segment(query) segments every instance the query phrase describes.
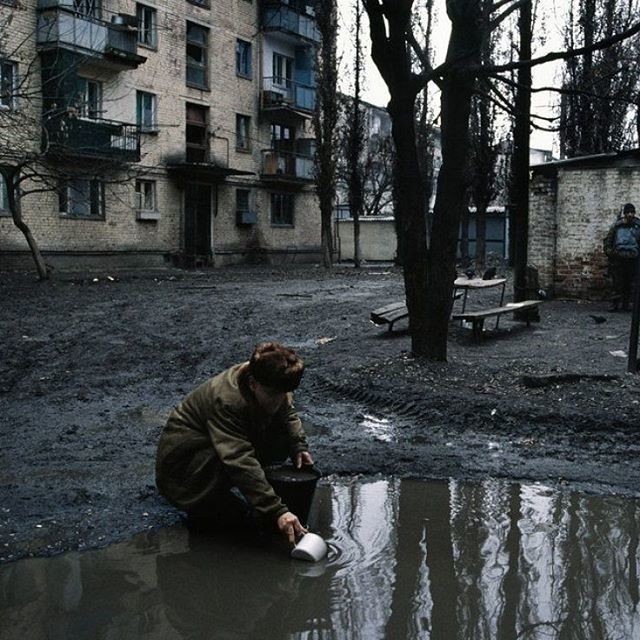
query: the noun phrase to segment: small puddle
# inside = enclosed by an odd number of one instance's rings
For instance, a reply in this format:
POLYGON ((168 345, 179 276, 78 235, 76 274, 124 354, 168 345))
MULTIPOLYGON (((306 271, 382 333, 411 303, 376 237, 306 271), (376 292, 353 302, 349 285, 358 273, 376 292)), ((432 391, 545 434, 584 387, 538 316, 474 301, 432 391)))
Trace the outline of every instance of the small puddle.
POLYGON ((376 440, 384 442, 393 442, 397 441, 397 434, 396 429, 389 419, 377 417, 370 414, 364 414, 360 424, 368 434, 376 440))
POLYGON ((44 559, 26 559, 0 568, 1 637, 6 640, 71 639, 243 639, 269 640, 358 639, 464 640, 640 638, 638 500, 571 493, 538 484, 514 484, 492 479, 477 483, 328 478, 318 488, 312 511, 313 529, 329 541, 329 557, 316 565, 290 559, 279 544, 191 534, 181 527, 153 531, 105 549, 44 559))

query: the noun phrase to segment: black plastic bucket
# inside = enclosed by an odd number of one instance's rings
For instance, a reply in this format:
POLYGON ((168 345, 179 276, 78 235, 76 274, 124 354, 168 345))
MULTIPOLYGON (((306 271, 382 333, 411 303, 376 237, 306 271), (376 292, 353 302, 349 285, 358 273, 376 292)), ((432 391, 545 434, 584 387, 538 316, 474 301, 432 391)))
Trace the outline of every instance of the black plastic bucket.
POLYGON ((301 523, 306 524, 308 519, 316 485, 321 475, 320 471, 316 468, 307 466, 297 469, 291 465, 275 465, 265 468, 265 474, 267 479, 289 510, 297 516, 301 523))

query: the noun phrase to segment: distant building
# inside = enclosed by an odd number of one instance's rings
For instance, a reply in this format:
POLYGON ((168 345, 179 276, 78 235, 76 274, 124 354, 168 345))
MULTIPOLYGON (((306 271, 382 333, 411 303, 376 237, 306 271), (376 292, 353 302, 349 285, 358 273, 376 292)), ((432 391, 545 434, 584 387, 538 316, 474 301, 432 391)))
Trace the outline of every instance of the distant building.
MULTIPOLYGON (((21 209, 49 264, 93 262, 127 265, 160 263, 169 256, 182 265, 224 264, 254 258, 276 260, 285 255, 315 261, 320 255, 320 218, 313 178, 314 141, 310 119, 315 105, 314 56, 319 37, 314 16, 314 0, 149 0, 144 2, 83 0, 6 0, 0 3, 0 24, 11 15, 11 28, 0 35, 0 109, 29 111, 40 124, 29 140, 36 153, 44 143, 48 161, 61 173, 57 185, 48 191, 24 196, 21 209), (20 80, 34 71, 39 70, 30 83, 37 93, 28 98, 19 91, 20 80), (105 167, 121 167, 106 180, 105 167)), ((0 183, 0 267, 20 263, 28 254, 26 242, 9 217, 6 185, 0 183)), ((0 151, 0 164, 13 162, 25 148, 18 135, 9 153, 0 151)))

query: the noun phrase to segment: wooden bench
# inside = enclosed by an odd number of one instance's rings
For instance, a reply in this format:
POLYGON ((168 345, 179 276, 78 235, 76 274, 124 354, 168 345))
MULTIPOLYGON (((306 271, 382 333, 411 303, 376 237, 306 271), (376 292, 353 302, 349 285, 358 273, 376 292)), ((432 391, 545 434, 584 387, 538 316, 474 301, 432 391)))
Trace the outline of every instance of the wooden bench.
POLYGON ((380 308, 373 310, 370 315, 370 320, 377 325, 389 324, 388 330, 392 332, 393 324, 398 320, 408 317, 408 310, 405 302, 396 302, 380 308))
MULTIPOLYGON (((393 324, 397 321, 408 317, 408 310, 405 302, 396 302, 374 310, 370 313, 370 320, 377 325, 389 324, 388 330, 392 332, 393 324)), ((454 300, 461 298, 463 295, 463 291, 455 291, 454 296, 454 300)))
MULTIPOLYGON (((535 308, 541 304, 542 300, 528 300, 520 302, 510 303, 503 306, 483 310, 471 311, 467 311, 463 313, 454 314, 452 319, 471 322, 474 337, 478 339, 482 336, 485 319, 491 317, 498 317, 504 314, 529 309, 535 308)), ((529 327, 530 323, 530 319, 529 314, 523 319, 529 327)))

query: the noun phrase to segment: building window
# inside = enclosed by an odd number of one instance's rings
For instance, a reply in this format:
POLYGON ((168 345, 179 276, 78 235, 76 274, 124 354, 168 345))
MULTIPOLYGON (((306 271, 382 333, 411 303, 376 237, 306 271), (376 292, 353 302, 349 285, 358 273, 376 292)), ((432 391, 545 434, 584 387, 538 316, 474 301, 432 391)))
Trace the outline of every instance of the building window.
POLYGON ((100 0, 73 0, 74 9, 77 14, 86 17, 101 18, 100 5, 100 0))
POLYGON ((277 86, 288 87, 290 86, 293 75, 293 59, 275 52, 273 54, 273 84, 277 86))
POLYGON ((208 108, 195 104, 187 103, 186 108, 186 162, 208 162, 209 155, 208 132, 208 108))
POLYGON ((102 86, 101 82, 84 78, 80 78, 81 86, 81 90, 79 96, 79 101, 78 110, 81 117, 96 119, 100 118, 102 111, 102 86))
POLYGON ((160 217, 157 211, 156 190, 156 182, 153 180, 140 179, 135 181, 135 206, 139 220, 158 220, 160 217))
POLYGON ((250 42, 245 41, 238 39, 236 43, 236 73, 240 76, 250 78, 252 77, 252 47, 250 42))
POLYGON ((236 213, 240 216, 250 211, 250 190, 246 189, 236 189, 236 213))
POLYGON ((271 224, 278 226, 294 226, 294 197, 293 193, 275 192, 271 194, 271 224))
POLYGON ((156 49, 157 45, 157 13, 155 8, 138 3, 136 7, 137 22, 138 28, 137 40, 140 45, 156 49))
POLYGON ((156 107, 157 99, 156 95, 148 92, 141 91, 137 91, 136 96, 136 124, 142 132, 153 132, 157 131, 157 126, 156 107))
POLYGON ((237 114, 236 117, 236 149, 239 150, 246 151, 250 150, 250 117, 245 115, 237 114))
POLYGON ((293 152, 295 143, 294 141, 295 137, 295 133, 293 128, 289 126, 276 123, 271 123, 271 143, 272 149, 283 152, 293 152))
POLYGON ((8 186, 5 178, 0 172, 0 217, 5 216, 10 216, 11 214, 9 204, 8 186))
POLYGON ((208 29, 199 25, 193 23, 187 22, 186 56, 187 60, 187 72, 186 81, 187 85, 193 86, 204 89, 208 88, 208 75, 207 71, 208 59, 207 46, 208 48, 208 29))
POLYGON ((200 7, 209 8, 210 4, 209 0, 188 0, 190 3, 200 7))
POLYGON ((104 185, 97 180, 93 180, 73 178, 61 182, 58 189, 59 201, 59 209, 60 213, 68 217, 89 219, 100 219, 104 218, 104 185))
POLYGON ((16 100, 17 78, 17 65, 16 63, 4 60, 0 60, 0 108, 4 108, 9 109, 15 107, 16 100))

